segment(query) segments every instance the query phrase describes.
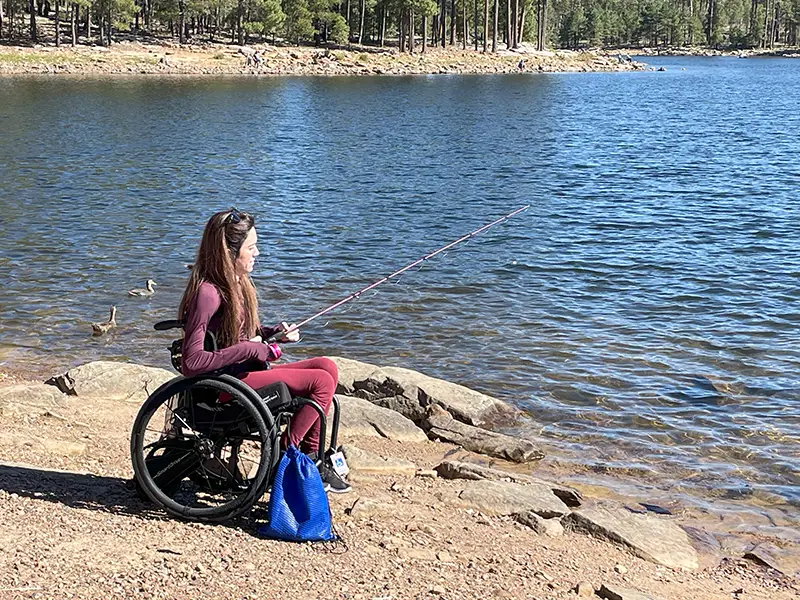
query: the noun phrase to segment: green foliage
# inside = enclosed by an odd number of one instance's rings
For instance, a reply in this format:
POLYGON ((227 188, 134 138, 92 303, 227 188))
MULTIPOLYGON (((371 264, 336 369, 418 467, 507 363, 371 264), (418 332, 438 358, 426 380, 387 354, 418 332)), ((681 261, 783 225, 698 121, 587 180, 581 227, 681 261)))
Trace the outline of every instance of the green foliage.
POLYGON ((282 8, 285 15, 285 35, 287 39, 294 41, 299 44, 303 40, 307 40, 312 38, 315 30, 312 23, 311 13, 308 8, 308 4, 306 0, 283 0, 282 4, 282 8))
POLYGON ((338 44, 345 44, 348 42, 349 34, 349 29, 347 25, 346 20, 343 16, 337 13, 328 13, 331 15, 328 19, 328 40, 338 44))

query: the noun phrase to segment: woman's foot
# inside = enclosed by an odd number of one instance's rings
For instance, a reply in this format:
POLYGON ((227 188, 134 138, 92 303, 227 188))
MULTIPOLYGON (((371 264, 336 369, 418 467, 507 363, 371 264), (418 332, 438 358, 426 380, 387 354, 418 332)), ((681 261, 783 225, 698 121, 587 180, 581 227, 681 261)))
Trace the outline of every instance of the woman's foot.
POLYGON ((352 487, 343 479, 338 475, 330 465, 327 460, 319 462, 317 453, 308 453, 309 458, 317 465, 323 484, 324 491, 334 493, 346 493, 351 491, 352 487))
POLYGON ((352 487, 334 471, 332 467, 325 462, 320 468, 320 472, 323 483, 323 487, 326 492, 337 493, 346 493, 351 491, 352 487))

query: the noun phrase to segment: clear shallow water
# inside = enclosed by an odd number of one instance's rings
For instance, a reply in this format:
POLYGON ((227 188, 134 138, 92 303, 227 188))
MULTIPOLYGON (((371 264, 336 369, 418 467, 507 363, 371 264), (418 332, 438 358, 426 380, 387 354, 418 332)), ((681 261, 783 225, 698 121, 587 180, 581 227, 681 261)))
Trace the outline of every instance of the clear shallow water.
POLYGON ((677 490, 769 503, 800 502, 800 269, 797 191, 800 180, 800 62, 791 60, 661 58, 667 73, 388 78, 168 79, 6 78, 0 86, 0 364, 44 370, 97 358, 124 358, 167 367, 167 336, 151 331, 153 321, 173 316, 204 221, 211 212, 233 205, 258 214, 262 253, 256 272, 263 321, 299 320, 427 252, 525 203, 530 211, 380 291, 308 326, 293 358, 321 352, 421 370, 505 398, 531 413, 523 432, 542 437, 568 459, 595 469, 636 473, 677 490), (110 336, 91 338, 89 322, 105 319, 109 305, 117 304, 120 327, 110 336), (159 282, 156 297, 130 300, 125 292, 150 277, 159 282))

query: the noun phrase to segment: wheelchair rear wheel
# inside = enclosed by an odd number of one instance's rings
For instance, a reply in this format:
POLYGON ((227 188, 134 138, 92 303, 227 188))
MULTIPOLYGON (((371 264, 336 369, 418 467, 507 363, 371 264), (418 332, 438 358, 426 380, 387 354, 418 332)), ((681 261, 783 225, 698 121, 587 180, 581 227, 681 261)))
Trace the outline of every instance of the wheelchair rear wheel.
POLYGON ((225 521, 245 513, 265 492, 274 462, 276 431, 273 422, 265 420, 264 413, 251 399, 231 385, 218 379, 209 378, 191 382, 176 380, 174 385, 167 384, 155 392, 143 405, 134 424, 131 441, 132 461, 137 484, 148 498, 173 515, 188 520, 211 522, 225 521))

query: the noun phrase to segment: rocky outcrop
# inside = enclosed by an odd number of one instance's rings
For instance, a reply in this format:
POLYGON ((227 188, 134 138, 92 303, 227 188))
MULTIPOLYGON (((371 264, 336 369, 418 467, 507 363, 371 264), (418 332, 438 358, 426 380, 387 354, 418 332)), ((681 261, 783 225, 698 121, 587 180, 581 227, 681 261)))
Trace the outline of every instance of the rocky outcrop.
POLYGON ((0 413, 34 415, 42 415, 52 410, 58 410, 68 400, 58 390, 52 386, 39 383, 26 383, 0 387, 0 413))
POLYGON ((800 577, 800 556, 795 550, 794 552, 780 548, 774 544, 768 543, 761 543, 756 546, 744 554, 744 558, 752 560, 776 570, 789 577, 800 577))
POLYGON ((692 545, 685 531, 666 516, 656 516, 648 513, 642 514, 633 513, 621 506, 610 502, 602 502, 574 511, 563 520, 565 527, 621 544, 639 557, 654 563, 677 569, 697 570, 699 566, 698 554, 692 545))
POLYGON ((518 483, 545 485, 569 507, 577 507, 581 505, 582 499, 581 494, 573 488, 550 482, 532 476, 508 472, 474 463, 452 460, 444 460, 435 469, 439 476, 446 479, 489 480, 506 480, 518 483))
POLYGON ((61 375, 52 378, 45 383, 56 386, 64 394, 82 397, 99 396, 111 400, 129 401, 139 403, 144 401, 148 395, 165 382, 176 377, 176 373, 163 369, 128 363, 105 361, 95 361, 74 368, 61 375))
POLYGON ((509 405, 495 398, 456 384, 432 377, 407 369, 395 367, 383 367, 372 372, 366 378, 353 381, 353 394, 374 403, 399 412, 416 423, 420 423, 425 419, 428 406, 439 405, 457 420, 475 426, 509 423, 519 415, 518 411, 509 405))
POLYGON ((441 500, 463 507, 475 509, 490 515, 514 515, 520 513, 532 512, 544 518, 559 517, 568 513, 569 509, 560 499, 556 497, 548 487, 539 485, 525 485, 507 482, 482 480, 467 482, 461 490, 451 494, 441 494, 441 500))
POLYGON ((363 381, 367 379, 370 374, 380 369, 379 366, 355 360, 339 357, 331 356, 327 357, 336 364, 338 369, 338 382, 336 392, 338 394, 352 396, 355 389, 353 384, 358 381, 363 381))
POLYGON ((429 407, 423 426, 431 439, 437 439, 458 445, 470 451, 516 462, 523 463, 543 459, 544 453, 530 441, 467 425, 456 420, 447 412, 436 405, 429 407))
POLYGON ((428 440, 427 435, 411 421, 399 413, 373 404, 366 400, 355 397, 339 395, 341 411, 340 430, 340 435, 344 437, 381 437, 402 442, 424 442, 428 440))

